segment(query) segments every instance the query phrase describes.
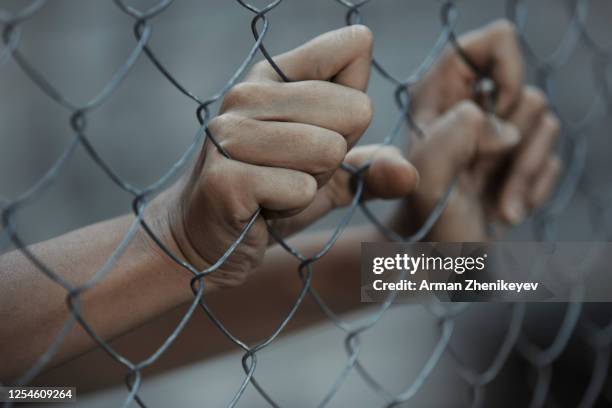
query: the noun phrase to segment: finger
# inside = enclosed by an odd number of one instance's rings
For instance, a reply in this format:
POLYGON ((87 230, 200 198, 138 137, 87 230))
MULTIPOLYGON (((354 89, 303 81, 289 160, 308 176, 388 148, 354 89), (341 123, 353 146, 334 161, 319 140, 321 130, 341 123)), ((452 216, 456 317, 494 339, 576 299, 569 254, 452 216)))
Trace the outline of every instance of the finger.
MULTIPOLYGON (((332 80, 337 83, 360 90, 365 90, 369 79, 373 39, 371 31, 364 25, 351 25, 321 35, 297 48, 273 58, 275 62, 291 81, 320 80, 332 80)), ((280 81, 281 79, 268 61, 264 60, 257 64, 247 77, 247 81, 267 80, 280 81)))
MULTIPOLYGON (((412 192, 418 183, 419 177, 415 168, 403 157, 398 149, 394 147, 377 145, 356 147, 347 155, 346 162, 357 169, 364 165, 369 164, 363 175, 364 179, 364 186, 363 199, 373 199, 377 198, 390 199, 404 197, 412 192)), ((351 174, 344 169, 340 169, 335 172, 331 180, 322 188, 312 204, 297 216, 299 225, 307 225, 315 221, 334 209, 349 205, 354 200, 354 190, 351 181, 351 174)))
POLYGON ((322 128, 306 124, 282 122, 260 121, 229 114, 222 114, 211 121, 210 127, 224 149, 233 159, 254 165, 292 169, 313 175, 321 186, 341 164, 345 157, 347 150, 347 143, 344 137, 338 133, 322 128))
POLYGON ((514 27, 511 23, 505 20, 499 20, 466 35, 459 40, 463 49, 473 62, 482 70, 488 72, 498 88, 498 97, 496 111, 500 116, 505 117, 510 113, 519 98, 524 76, 524 65, 514 27))
POLYGON ((500 203, 502 219, 507 222, 514 225, 522 222, 529 210, 528 195, 536 175, 541 172, 549 157, 560 128, 558 119, 553 114, 546 114, 537 126, 532 136, 518 150, 516 157, 511 165, 509 174, 501 192, 500 203))
POLYGON ((548 110, 548 105, 546 96, 542 91, 534 87, 527 86, 522 89, 519 101, 515 109, 508 119, 509 121, 517 126, 521 134, 532 134, 533 130, 540 121, 542 117, 548 110))
POLYGON ((299 213, 309 206, 315 198, 317 190, 317 182, 313 177, 305 173, 288 169, 273 168, 244 164, 244 171, 248 175, 250 187, 253 195, 264 211, 264 215, 268 218, 288 217, 299 213))
POLYGON ((458 174, 466 170, 479 156, 501 154, 515 148, 520 141, 518 130, 512 125, 500 120, 496 122, 489 118, 477 105, 470 101, 463 101, 455 106, 426 129, 427 137, 421 142, 414 145, 410 158, 417 168, 421 177, 419 190, 425 197, 429 197, 435 203, 444 193, 451 182, 458 174))
POLYGON ((419 177, 415 167, 402 155, 399 149, 393 146, 373 145, 368 145, 353 149, 347 156, 345 162, 355 168, 358 169, 365 165, 369 165, 367 169, 364 173, 364 188, 363 199, 391 199, 404 197, 412 192, 417 186, 419 181, 419 177))
POLYGON ((264 210, 264 214, 269 217, 286 217, 300 212, 312 202, 316 194, 317 184, 313 177, 305 173, 289 169, 260 166, 243 163, 224 157, 217 150, 213 150, 207 155, 205 167, 199 180, 202 193, 205 197, 202 203, 213 202, 225 211, 228 219, 239 219, 246 222, 259 206, 264 210))
POLYGON ((477 140, 477 154, 484 156, 496 156, 505 153, 519 145, 521 139, 521 135, 518 128, 511 123, 504 121, 493 115, 486 115, 486 120, 482 137, 477 140))
MULTIPOLYGON (((348 153, 345 162, 353 168, 358 169, 367 166, 363 174, 364 189, 361 198, 365 200, 374 199, 391 199, 404 197, 411 193, 419 183, 419 175, 416 169, 401 153, 399 149, 393 146, 377 145, 358 146, 348 153)), ((338 170, 322 191, 325 195, 327 204, 321 212, 326 212, 333 209, 349 205, 354 198, 354 186, 351 182, 353 175, 345 170, 338 170)))
POLYGON ((246 82, 237 85, 227 94, 220 111, 263 121, 290 122, 308 124, 327 129, 341 134, 345 136, 350 147, 354 144, 369 125, 373 116, 373 106, 371 100, 365 93, 340 85, 322 81, 306 81, 294 83, 280 84, 246 82))
POLYGON ((557 183, 561 167, 561 162, 557 155, 549 158, 534 182, 528 194, 528 204, 531 209, 536 209, 542 206, 550 197, 557 183))

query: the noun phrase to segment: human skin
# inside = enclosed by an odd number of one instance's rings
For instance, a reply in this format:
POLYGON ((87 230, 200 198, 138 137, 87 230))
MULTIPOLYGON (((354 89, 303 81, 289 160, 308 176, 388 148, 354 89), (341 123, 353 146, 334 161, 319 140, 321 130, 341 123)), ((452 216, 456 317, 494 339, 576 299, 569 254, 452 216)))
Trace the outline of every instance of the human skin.
MULTIPOLYGON (((337 169, 343 160, 355 166, 373 161, 364 178, 367 198, 403 198, 387 225, 407 235, 419 227, 456 174, 460 178, 447 207, 427 238, 439 241, 486 241, 486 223, 519 223, 532 209, 542 205, 552 188, 560 165, 551 150, 559 125, 547 108, 541 93, 523 85, 522 64, 513 29, 502 21, 464 36, 460 41, 474 62, 488 66, 499 89, 497 123, 475 103, 472 84, 478 79, 450 49, 415 90, 413 114, 426 135, 407 154, 414 167, 395 148, 354 147, 373 115, 365 92, 371 61, 371 32, 358 25, 323 35, 304 46, 274 59, 294 83, 281 83, 267 62, 258 63, 240 86, 227 95, 218 118, 211 122, 211 131, 234 161, 225 157, 209 142, 189 174, 155 201, 146 216, 154 230, 171 251, 201 270, 215 262, 238 236, 248 219, 259 208, 264 209, 243 243, 223 267, 205 279, 207 297, 216 300, 216 306, 230 326, 245 319, 235 298, 221 293, 261 294, 276 288, 264 308, 281 310, 296 289, 295 261, 279 247, 268 249, 271 242, 265 224, 265 218, 285 237, 295 233, 333 209, 349 204, 352 195, 347 172, 337 169)), ((83 295, 82 307, 85 318, 103 338, 110 340, 193 298, 189 285, 190 275, 167 257, 143 233, 139 233, 105 279, 83 295)), ((66 317, 65 291, 40 277, 40 272, 17 252, 0 256, 0 270, 7 271, 0 304, 1 321, 12 323, 0 326, 0 350, 12 350, 0 372, 0 379, 11 379, 24 370, 44 351, 66 317)), ((76 285, 82 283, 100 267, 128 229, 132 216, 125 216, 85 228, 32 247, 33 252, 76 285)), ((370 226, 349 229, 317 266, 318 283, 324 295, 332 295, 340 311, 358 307, 358 276, 359 242, 385 239, 370 226)), ((52 366, 67 360, 95 345, 78 326, 69 334, 52 366)), ((295 318, 294 328, 313 323, 321 317, 314 308, 307 308, 295 318)), ((278 322, 262 313, 257 328, 247 335, 256 339, 278 322)), ((324 234, 298 238, 297 244, 314 251, 326 240, 324 234)), ((206 347, 218 353, 229 346, 219 341, 206 347)), ((128 335, 137 341, 138 330, 128 335)))
MULTIPOLYGON (((256 64, 242 83, 229 90, 218 114, 208 127, 228 158, 209 140, 204 145, 199 156, 185 176, 153 201, 145 216, 151 229, 167 249, 199 271, 207 269, 217 261, 237 239, 255 212, 261 211, 241 243, 222 265, 203 280, 205 294, 241 284, 259 267, 271 242, 266 221, 282 236, 297 232, 335 208, 347 204, 352 196, 348 172, 338 169, 343 161, 355 167, 371 163, 364 177, 364 198, 400 198, 410 193, 419 180, 416 171, 396 148, 364 146, 354 147, 372 119, 372 105, 365 91, 370 76, 372 34, 365 26, 352 26, 321 35, 303 46, 277 57, 278 63, 294 82, 282 83, 266 63, 256 64)), ((140 229, 125 251, 102 281, 82 293, 80 307, 84 318, 100 337, 107 339, 115 337, 192 298, 190 284, 191 274, 170 258, 140 229)), ((9 350, 0 369, 0 380, 12 379, 33 364, 48 346, 67 318, 65 289, 41 276, 40 272, 19 250, 0 256, 3 284, 0 289, 0 350, 9 350)), ((100 269, 128 231, 134 215, 125 216, 92 225, 31 247, 30 251, 55 272, 75 286, 81 286, 100 269)), ((68 359, 94 346, 94 341, 78 326, 65 339, 52 364, 68 359)))
POLYGON ((559 120, 548 108, 546 98, 541 91, 523 83, 523 62, 513 26, 506 21, 497 21, 461 37, 460 43, 465 52, 482 71, 488 71, 498 91, 494 115, 484 111, 478 104, 473 90, 479 79, 454 50, 448 49, 439 61, 413 91, 413 115, 425 135, 424 140, 413 139, 413 146, 407 157, 418 169, 421 180, 420 187, 399 206, 392 224, 407 234, 416 230, 456 176, 457 182, 446 209, 426 238, 432 241, 485 241, 490 239, 487 226, 498 226, 498 236, 507 226, 520 224, 531 212, 541 206, 551 194, 561 167, 559 158, 553 153, 554 144, 559 132, 559 120))

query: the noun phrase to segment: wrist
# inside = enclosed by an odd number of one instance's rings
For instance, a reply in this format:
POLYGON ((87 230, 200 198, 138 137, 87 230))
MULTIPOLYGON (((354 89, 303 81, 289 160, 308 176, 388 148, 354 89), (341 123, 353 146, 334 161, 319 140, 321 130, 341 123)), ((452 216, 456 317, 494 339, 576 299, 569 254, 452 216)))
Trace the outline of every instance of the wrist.
POLYGON ((144 218, 150 231, 155 239, 141 227, 138 233, 147 254, 149 271, 153 271, 161 277, 162 284, 166 286, 176 296, 177 304, 183 303, 192 299, 193 295, 190 284, 193 277, 193 273, 179 262, 184 262, 190 264, 195 268, 199 270, 200 265, 195 265, 185 253, 180 240, 176 236, 181 233, 175 225, 176 221, 176 204, 167 190, 154 199, 146 210, 144 218), (163 249, 156 241, 163 245, 163 249))

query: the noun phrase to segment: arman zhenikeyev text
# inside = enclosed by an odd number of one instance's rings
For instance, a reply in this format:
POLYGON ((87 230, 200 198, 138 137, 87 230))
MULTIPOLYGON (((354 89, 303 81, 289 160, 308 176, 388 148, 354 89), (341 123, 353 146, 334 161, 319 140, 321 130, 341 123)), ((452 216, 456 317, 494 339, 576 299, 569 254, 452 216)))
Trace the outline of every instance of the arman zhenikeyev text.
POLYGON ((507 282, 503 279, 499 279, 494 282, 482 282, 472 279, 466 279, 462 282, 430 282, 422 279, 419 283, 412 280, 404 279, 396 282, 385 282, 382 280, 375 280, 372 284, 373 289, 377 291, 497 291, 514 292, 519 293, 523 291, 537 291, 539 282, 507 282))

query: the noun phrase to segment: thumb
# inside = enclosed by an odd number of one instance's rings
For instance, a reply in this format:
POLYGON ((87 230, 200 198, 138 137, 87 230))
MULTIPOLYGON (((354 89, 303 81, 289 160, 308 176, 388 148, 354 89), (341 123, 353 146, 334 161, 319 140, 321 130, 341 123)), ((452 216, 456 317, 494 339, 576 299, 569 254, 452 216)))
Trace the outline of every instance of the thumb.
MULTIPOLYGON (((320 35, 299 47, 273 58, 274 61, 290 80, 295 81, 318 80, 332 80, 336 83, 360 90, 365 91, 369 80, 373 38, 371 31, 364 25, 351 25, 320 35)), ((247 80, 264 80, 281 81, 281 79, 266 59, 255 65, 247 77, 247 80)))
POLYGON ((353 167, 358 169, 365 165, 369 166, 364 173, 364 188, 363 199, 392 199, 405 197, 415 189, 419 182, 419 175, 416 169, 402 154, 399 149, 393 146, 379 145, 367 145, 358 147, 350 151, 346 157, 345 162, 353 167))
MULTIPOLYGON (((360 168, 365 165, 369 167, 363 172, 364 182, 364 192, 362 198, 367 199, 381 198, 385 199, 400 198, 407 196, 416 188, 419 178, 417 171, 402 155, 400 151, 395 147, 379 145, 369 145, 353 148, 346 157, 345 162, 355 168, 360 168)), ((353 190, 351 186, 351 174, 343 169, 338 169, 328 183, 318 191, 314 201, 303 211, 292 218, 288 224, 283 227, 282 235, 289 235, 308 226, 336 208, 348 206, 354 198, 353 190)))
MULTIPOLYGON (((346 156, 345 163, 356 169, 368 165, 363 174, 364 188, 362 199, 388 199, 401 198, 407 196, 415 189, 419 182, 419 175, 415 167, 407 161, 397 147, 382 145, 367 145, 354 148, 346 156)), ((351 183, 352 174, 344 170, 337 170, 328 184, 323 189, 330 204, 328 210, 349 205, 353 199, 354 192, 351 183)))
POLYGON ((490 157, 494 158, 515 148, 520 143, 520 135, 518 129, 513 125, 493 117, 489 117, 474 102, 464 100, 451 109, 425 129, 426 138, 414 145, 410 158, 420 172, 422 189, 426 189, 432 196, 441 196, 457 174, 465 170, 479 158, 490 157))

